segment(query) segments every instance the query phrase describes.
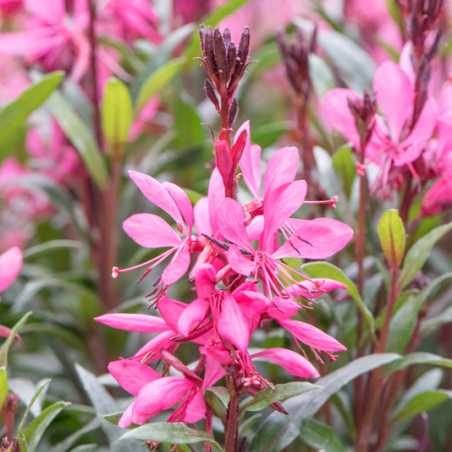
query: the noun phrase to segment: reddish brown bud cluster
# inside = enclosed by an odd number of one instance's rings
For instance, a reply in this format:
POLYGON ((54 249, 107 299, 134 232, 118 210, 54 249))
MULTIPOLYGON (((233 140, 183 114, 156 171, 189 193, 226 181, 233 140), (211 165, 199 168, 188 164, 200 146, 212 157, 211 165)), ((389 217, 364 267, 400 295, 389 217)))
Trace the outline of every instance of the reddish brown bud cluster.
POLYGON ((214 29, 201 27, 200 34, 202 53, 202 61, 207 73, 207 79, 205 83, 205 89, 207 96, 221 115, 222 127, 227 135, 238 113, 238 107, 237 102, 234 98, 235 93, 249 63, 250 33, 247 27, 243 32, 238 46, 231 41, 231 35, 230 30, 226 28, 223 33, 218 29, 214 29))
POLYGON ((284 65, 287 78, 293 90, 296 94, 303 102, 307 103, 310 93, 312 85, 309 69, 309 54, 315 51, 317 38, 317 29, 314 29, 310 39, 306 40, 301 31, 297 31, 297 37, 296 41, 290 43, 285 40, 282 34, 278 34, 278 44, 284 65))
POLYGON ((348 99, 348 106, 354 118, 357 130, 359 130, 361 150, 363 153, 372 135, 375 125, 375 117, 377 108, 375 99, 373 95, 365 92, 362 99, 354 100, 348 99))

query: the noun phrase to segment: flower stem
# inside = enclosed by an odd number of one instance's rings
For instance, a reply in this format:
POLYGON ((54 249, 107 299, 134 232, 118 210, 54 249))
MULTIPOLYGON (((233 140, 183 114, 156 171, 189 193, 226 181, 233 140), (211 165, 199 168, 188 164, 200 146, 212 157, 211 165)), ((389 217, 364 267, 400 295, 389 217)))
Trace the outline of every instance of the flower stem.
POLYGON ((225 433, 225 452, 236 452, 237 450, 238 435, 239 419, 239 396, 236 389, 234 381, 234 378, 231 374, 226 377, 227 386, 230 398, 227 410, 226 418, 225 433))

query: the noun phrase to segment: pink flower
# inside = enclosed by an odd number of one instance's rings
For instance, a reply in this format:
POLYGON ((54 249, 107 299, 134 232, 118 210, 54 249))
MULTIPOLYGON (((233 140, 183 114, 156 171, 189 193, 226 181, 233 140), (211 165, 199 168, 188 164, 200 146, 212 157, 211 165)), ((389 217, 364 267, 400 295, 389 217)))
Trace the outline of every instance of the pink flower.
POLYGON ((0 255, 0 293, 8 289, 14 282, 22 269, 23 263, 23 259, 21 250, 17 247, 13 247, 8 250, 0 255))

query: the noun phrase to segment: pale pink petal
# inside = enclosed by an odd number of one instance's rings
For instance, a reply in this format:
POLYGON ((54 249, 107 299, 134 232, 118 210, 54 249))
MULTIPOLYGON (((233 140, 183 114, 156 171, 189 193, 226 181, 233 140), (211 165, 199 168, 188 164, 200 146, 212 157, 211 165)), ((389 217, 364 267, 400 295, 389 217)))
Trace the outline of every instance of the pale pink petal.
POLYGON ((23 265, 23 259, 21 250, 17 247, 13 247, 0 255, 0 293, 4 291, 10 287, 14 282, 17 278, 22 269, 23 265))
POLYGON ((162 273, 161 280, 166 286, 170 286, 179 280, 187 271, 190 265, 191 257, 188 245, 184 245, 177 250, 171 261, 162 273))
POLYGON ((254 241, 255 240, 259 240, 262 233, 264 229, 264 216, 262 215, 258 215, 253 218, 246 228, 247 233, 250 239, 250 240, 254 241))
POLYGON ((236 201, 230 198, 226 198, 217 208, 217 215, 219 231, 224 238, 241 247, 247 250, 251 250, 250 240, 246 233, 244 212, 242 206, 236 201))
POLYGON ((150 367, 132 359, 120 359, 122 360, 113 361, 108 364, 108 371, 115 379, 119 383, 121 387, 132 395, 137 395, 140 390, 148 383, 161 377, 159 373, 150 367))
POLYGON ((385 117, 394 140, 399 140, 400 134, 403 126, 411 114, 414 97, 414 91, 413 86, 405 72, 395 62, 387 61, 380 66, 377 70, 374 77, 373 86, 375 92, 378 105, 385 117))
POLYGON ((249 276, 253 270, 255 266, 254 262, 253 262, 252 258, 245 257, 239 249, 234 245, 230 245, 228 250, 226 254, 227 256, 228 262, 232 269, 236 272, 242 275, 249 276))
POLYGON ((354 118, 349 107, 349 101, 354 101, 359 100, 359 96, 354 91, 347 89, 338 88, 327 92, 321 102, 321 116, 329 127, 339 132, 354 145, 359 144, 359 135, 357 131, 354 118))
POLYGON ((6 326, 0 325, 0 337, 9 337, 9 334, 10 336, 12 330, 6 326))
POLYGON ((284 368, 289 374, 302 378, 315 378, 319 377, 319 373, 309 361, 298 353, 282 348, 270 348, 254 354, 251 356, 253 360, 266 361, 276 364, 284 368))
POLYGON ((183 220, 176 203, 172 197, 160 182, 148 175, 135 171, 129 171, 129 176, 146 198, 152 203, 163 210, 175 220, 177 224, 182 224, 183 220))
POLYGON ((222 203, 225 198, 225 189, 222 177, 220 173, 216 167, 212 172, 209 182, 208 193, 208 200, 209 214, 211 229, 215 234, 219 230, 219 226, 217 216, 217 212, 218 208, 222 203))
POLYGON ((172 376, 170 377, 165 377, 152 381, 142 388, 138 395, 134 404, 132 419, 135 424, 142 424, 152 417, 170 408, 183 400, 189 391, 194 387, 193 383, 183 377, 172 376))
POLYGON ((447 178, 442 178, 435 182, 427 192, 422 202, 422 208, 423 212, 430 215, 436 213, 445 207, 452 204, 452 177, 445 177, 447 178))
POLYGON ((184 336, 188 336, 200 323, 206 316, 210 307, 209 302, 203 299, 199 298, 189 303, 180 316, 178 322, 178 329, 184 336))
POLYGON ((319 278, 314 278, 314 279, 302 281, 302 282, 288 286, 284 291, 284 294, 293 297, 303 297, 309 299, 315 299, 320 297, 334 290, 347 288, 343 283, 329 279, 319 278))
POLYGON ((429 98, 426 102, 423 109, 421 114, 413 130, 406 140, 405 142, 410 143, 422 142, 423 143, 431 138, 437 123, 438 117, 438 106, 433 98, 429 98))
POLYGON ((261 149, 259 146, 253 145, 251 144, 250 131, 250 124, 248 120, 237 130, 236 139, 238 138, 244 129, 247 133, 246 144, 239 164, 245 183, 255 198, 259 198, 260 180, 260 171, 261 149))
POLYGON ((217 325, 218 332, 223 338, 227 340, 239 349, 239 350, 244 351, 247 349, 249 341, 249 326, 236 301, 230 294, 225 293, 221 311, 217 325))
POLYGON ((212 236, 212 231, 209 213, 209 205, 208 198, 204 197, 199 200, 196 204, 194 208, 194 220, 196 231, 199 235, 206 234, 204 235, 212 236))
POLYGON ((127 428, 133 423, 132 419, 132 415, 134 407, 135 402, 134 400, 127 408, 122 415, 118 422, 118 426, 121 428, 127 428))
POLYGON ((97 322, 115 329, 123 330, 131 332, 148 333, 157 333, 167 331, 168 327, 163 319, 158 317, 144 314, 112 313, 114 314, 107 314, 99 316, 95 318, 96 322, 97 322))
POLYGON ((295 213, 300 207, 304 201, 307 189, 306 181, 298 180, 272 191, 264 198, 264 229, 261 241, 262 250, 273 251, 274 237, 275 233, 281 228, 291 215, 295 213))
POLYGON ((178 325, 179 319, 185 309, 187 305, 177 300, 173 299, 163 296, 158 300, 157 306, 161 316, 169 327, 174 331, 178 333, 178 325))
POLYGON ((193 209, 192 204, 189 198, 185 192, 180 187, 175 184, 166 181, 163 185, 175 202, 185 222, 189 229, 191 229, 194 220, 193 215, 193 209))
POLYGON ((152 214, 135 214, 126 219, 123 223, 123 228, 127 235, 138 244, 146 248, 174 247, 180 245, 181 239, 171 227, 162 219, 156 215, 152 214))
POLYGON ((300 341, 314 349, 331 353, 338 352, 342 352, 346 350, 346 347, 332 337, 310 324, 304 322, 293 320, 284 320, 278 319, 278 321, 281 325, 284 328, 300 341))
POLYGON ((290 257, 312 259, 323 259, 332 256, 342 249, 349 243, 353 236, 353 230, 346 224, 334 219, 323 217, 310 220, 291 219, 288 223, 295 232, 273 255, 275 259, 290 257))
POLYGON ((25 9, 34 16, 49 24, 54 24, 64 20, 65 12, 65 5, 64 0, 25 0, 25 9))
POLYGON ((267 163, 264 178, 264 183, 265 195, 270 191, 274 190, 283 185, 293 182, 297 173, 299 165, 299 154, 296 147, 284 147, 274 153, 267 163))
POLYGON ((185 413, 184 415, 183 422, 190 423, 195 423, 201 420, 205 417, 206 411, 206 406, 203 393, 201 391, 197 391, 191 400, 187 405, 185 409, 185 413))

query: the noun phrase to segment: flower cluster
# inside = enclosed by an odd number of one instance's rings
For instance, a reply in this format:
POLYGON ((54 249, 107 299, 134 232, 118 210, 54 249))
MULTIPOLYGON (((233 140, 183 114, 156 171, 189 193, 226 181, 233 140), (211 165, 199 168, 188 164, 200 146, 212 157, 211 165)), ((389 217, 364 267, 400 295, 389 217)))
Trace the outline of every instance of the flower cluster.
POLYGON ((310 278, 286 259, 321 259, 330 257, 345 247, 354 234, 350 227, 332 218, 301 219, 294 216, 305 200, 307 188, 305 181, 296 179, 299 163, 298 150, 293 147, 281 148, 267 161, 265 173, 261 176, 261 148, 250 143, 249 123, 245 123, 238 131, 234 141, 245 139, 239 168, 252 199, 244 205, 226 195, 223 180, 218 169, 214 170, 210 179, 208 194, 193 206, 184 191, 172 183, 162 183, 147 175, 133 171, 128 174, 142 193, 152 204, 165 212, 176 223, 174 228, 158 215, 147 213, 135 214, 125 220, 123 227, 128 236, 142 247, 167 249, 150 260, 130 268, 113 268, 113 277, 118 277, 121 273, 142 268, 146 276, 168 259, 151 295, 160 316, 114 313, 98 317, 97 321, 111 327, 132 332, 158 333, 132 357, 110 363, 109 371, 124 389, 134 396, 134 400, 121 418, 120 425, 141 424, 153 416, 176 405, 170 421, 196 422, 206 416, 205 390, 228 375, 239 394, 253 394, 272 385, 254 366, 255 361, 267 361, 279 365, 290 374, 300 378, 316 378, 319 373, 307 358, 305 347, 320 361, 320 352, 334 359, 334 353, 346 350, 342 344, 316 327, 295 318, 300 311, 309 307, 313 300, 344 285, 333 280, 310 278), (285 348, 270 348, 250 354, 249 348, 253 333, 266 322, 275 322, 291 335, 296 346, 305 356, 285 348), (187 273, 196 294, 192 302, 185 303, 168 297, 168 289, 187 273), (186 342, 194 343, 199 349, 199 359, 193 368, 182 363, 173 353, 186 342), (154 369, 158 362, 164 363, 161 372, 154 369))

